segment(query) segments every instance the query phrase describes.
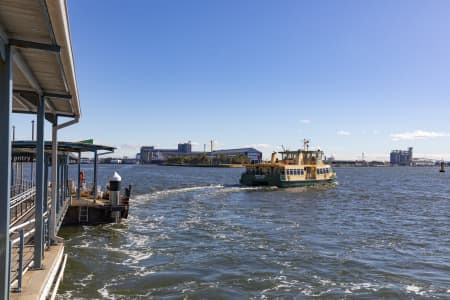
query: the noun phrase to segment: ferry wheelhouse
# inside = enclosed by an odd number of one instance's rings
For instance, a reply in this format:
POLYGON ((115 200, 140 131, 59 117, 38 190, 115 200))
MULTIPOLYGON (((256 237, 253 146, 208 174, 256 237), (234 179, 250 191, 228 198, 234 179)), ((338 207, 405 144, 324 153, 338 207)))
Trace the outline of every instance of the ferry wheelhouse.
POLYGON ((305 145, 303 150, 279 152, 281 159, 279 160, 276 152, 272 153, 271 161, 256 164, 246 165, 246 171, 241 175, 240 183, 249 186, 266 186, 289 187, 294 187, 309 186, 334 182, 336 174, 328 164, 324 163, 324 153, 320 150, 309 150, 309 141, 305 140, 305 145))

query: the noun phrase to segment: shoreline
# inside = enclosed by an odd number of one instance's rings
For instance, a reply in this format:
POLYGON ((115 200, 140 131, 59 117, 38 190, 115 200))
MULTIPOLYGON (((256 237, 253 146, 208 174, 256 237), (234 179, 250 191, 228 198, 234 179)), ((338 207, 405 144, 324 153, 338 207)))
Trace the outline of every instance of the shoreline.
POLYGON ((160 163, 162 164, 157 164, 161 166, 167 166, 188 167, 192 167, 211 168, 245 168, 245 166, 241 164, 220 164, 216 165, 194 164, 178 164, 164 163, 160 163))

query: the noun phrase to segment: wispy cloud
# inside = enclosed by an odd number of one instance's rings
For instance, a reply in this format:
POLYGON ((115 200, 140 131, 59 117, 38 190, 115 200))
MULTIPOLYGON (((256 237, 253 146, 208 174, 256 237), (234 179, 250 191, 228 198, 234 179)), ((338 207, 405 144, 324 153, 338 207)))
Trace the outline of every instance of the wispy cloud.
POLYGON ((300 123, 305 124, 310 124, 311 122, 311 120, 307 119, 304 119, 300 120, 300 123))
POLYGON ((135 144, 121 144, 119 145, 115 145, 115 147, 116 147, 120 150, 124 151, 131 150, 135 150, 140 148, 142 146, 135 144))
POLYGON ((419 130, 417 130, 413 132, 408 132, 391 134, 390 136, 391 136, 393 141, 407 140, 428 139, 442 137, 449 137, 450 135, 449 133, 442 132, 438 132, 419 130))
POLYGON ((351 133, 347 131, 343 130, 339 130, 338 132, 337 130, 337 135, 343 136, 347 136, 351 135, 351 133))
MULTIPOLYGON (((213 145, 216 150, 217 150, 225 146, 226 144, 222 142, 217 140, 213 140, 213 145)), ((209 146, 209 144, 206 145, 209 146)))
POLYGON ((134 157, 135 154, 138 153, 141 146, 142 145, 134 144, 115 144, 117 145, 112 145, 117 148, 111 156, 115 157, 128 156, 134 157))
POLYGON ((273 145, 269 144, 259 143, 261 144, 253 144, 247 145, 244 147, 249 147, 259 149, 267 149, 274 148, 273 145))

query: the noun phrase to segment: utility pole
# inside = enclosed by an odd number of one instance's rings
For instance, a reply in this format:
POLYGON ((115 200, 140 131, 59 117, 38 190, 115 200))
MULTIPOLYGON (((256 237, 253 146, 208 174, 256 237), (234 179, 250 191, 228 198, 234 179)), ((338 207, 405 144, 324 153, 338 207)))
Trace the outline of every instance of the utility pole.
POLYGON ((210 163, 212 166, 213 162, 213 140, 211 140, 210 143, 211 152, 210 157, 210 163))

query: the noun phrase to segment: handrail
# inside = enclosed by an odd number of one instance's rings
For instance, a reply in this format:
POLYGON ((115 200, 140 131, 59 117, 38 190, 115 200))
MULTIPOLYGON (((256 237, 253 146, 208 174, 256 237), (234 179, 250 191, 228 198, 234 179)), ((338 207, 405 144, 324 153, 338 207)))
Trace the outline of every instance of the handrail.
POLYGON ((35 219, 31 219, 33 220, 30 220, 19 225, 13 226, 15 227, 10 228, 9 232, 10 234, 13 233, 19 229, 20 229, 26 226, 35 222, 35 219))
MULTIPOLYGON (((20 229, 26 226, 35 222, 35 219, 32 219, 23 223, 10 228, 9 233, 9 234, 13 233, 19 229, 20 229)), ((43 217, 44 218, 48 216, 48 211, 47 211, 42 215, 43 217)))
POLYGON ((34 187, 16 196, 12 199, 11 198, 11 203, 10 207, 11 209, 17 206, 23 202, 28 200, 34 196, 36 192, 36 191, 35 187, 34 187))
MULTIPOLYGON (((24 234, 24 238, 28 237, 29 236, 35 232, 35 231, 34 227, 33 229, 24 234)), ((12 245, 13 245, 20 241, 20 237, 17 238, 12 241, 12 245)))
POLYGON ((11 197, 14 197, 19 194, 34 186, 31 181, 25 181, 24 184, 17 184, 13 185, 10 187, 10 191, 11 197))

